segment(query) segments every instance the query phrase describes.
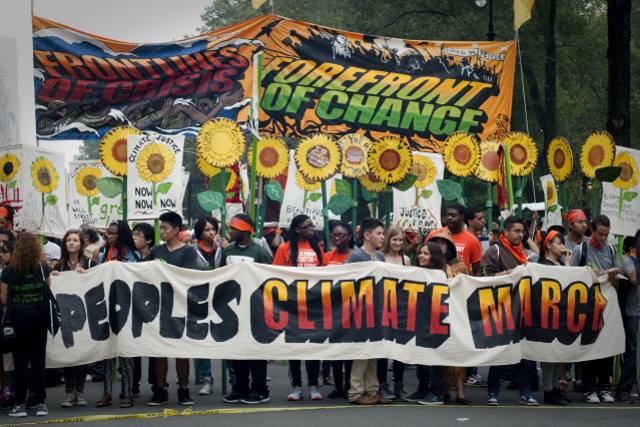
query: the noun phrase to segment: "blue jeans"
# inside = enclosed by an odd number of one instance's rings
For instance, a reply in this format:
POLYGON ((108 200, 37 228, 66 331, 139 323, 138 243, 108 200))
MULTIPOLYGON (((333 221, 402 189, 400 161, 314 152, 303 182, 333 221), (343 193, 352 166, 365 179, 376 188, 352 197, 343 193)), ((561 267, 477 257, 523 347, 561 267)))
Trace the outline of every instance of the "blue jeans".
POLYGON ((434 366, 418 365, 416 374, 419 382, 418 386, 418 390, 424 392, 430 392, 441 398, 443 397, 444 389, 444 384, 442 370, 442 366, 434 366))
MULTIPOLYGON (((516 366, 516 370, 521 394, 527 394, 531 392, 531 376, 532 368, 535 367, 535 362, 523 359, 516 366)), ((488 393, 491 394, 499 395, 501 386, 500 382, 504 374, 506 366, 502 365, 503 366, 491 366, 489 370, 488 383, 488 393)))
POLYGON ((196 383, 203 383, 205 379, 212 379, 212 374, 211 361, 208 359, 195 359, 195 367, 197 375, 196 379, 196 383))

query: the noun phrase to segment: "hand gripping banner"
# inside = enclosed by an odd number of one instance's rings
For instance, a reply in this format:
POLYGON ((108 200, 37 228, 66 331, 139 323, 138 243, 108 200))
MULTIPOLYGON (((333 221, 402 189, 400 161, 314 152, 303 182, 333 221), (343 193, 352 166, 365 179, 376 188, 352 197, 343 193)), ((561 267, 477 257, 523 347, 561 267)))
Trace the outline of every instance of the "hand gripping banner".
POLYGON ((375 140, 386 135, 397 135, 408 139, 416 150, 439 152, 446 137, 456 131, 475 133, 482 139, 500 140, 510 130, 515 61, 515 42, 466 42, 407 40, 360 34, 320 26, 272 15, 265 15, 196 37, 179 41, 154 44, 139 44, 116 41, 89 34, 37 17, 33 19, 34 76, 38 138, 55 139, 96 139, 115 126, 126 124, 167 134, 196 133, 205 121, 214 117, 228 117, 241 123, 246 122, 250 106, 254 72, 253 53, 263 52, 260 123, 261 132, 298 138, 318 131, 340 136, 356 132, 375 140))
POLYGON ((442 271, 374 262, 351 264, 329 268, 293 268, 243 263, 207 272, 187 270, 155 261, 135 264, 107 263, 82 273, 68 272, 53 277, 52 284, 62 315, 61 327, 47 343, 47 365, 53 367, 74 366, 119 356, 175 357, 180 358, 338 360, 387 358, 413 364, 468 366, 512 364, 523 358, 547 362, 570 362, 602 358, 624 352, 624 332, 615 289, 608 283, 593 283, 590 269, 574 267, 559 268, 533 264, 519 268, 510 275, 493 278, 457 277, 448 281, 442 271))

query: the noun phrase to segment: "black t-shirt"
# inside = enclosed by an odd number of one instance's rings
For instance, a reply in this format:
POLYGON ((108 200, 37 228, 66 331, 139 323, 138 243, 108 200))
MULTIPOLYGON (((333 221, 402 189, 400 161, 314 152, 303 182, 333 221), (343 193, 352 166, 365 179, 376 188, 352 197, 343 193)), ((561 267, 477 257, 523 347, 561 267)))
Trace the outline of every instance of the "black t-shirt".
POLYGON ((47 263, 42 262, 36 271, 25 274, 18 274, 12 266, 8 266, 3 269, 0 277, 0 281, 8 285, 8 306, 14 308, 21 310, 42 307, 46 307, 48 300, 46 279, 50 276, 50 270, 47 263))
POLYGON ((199 270, 207 270, 207 263, 193 246, 189 245, 186 245, 172 251, 168 250, 166 244, 154 247, 144 261, 159 260, 178 267, 199 270))

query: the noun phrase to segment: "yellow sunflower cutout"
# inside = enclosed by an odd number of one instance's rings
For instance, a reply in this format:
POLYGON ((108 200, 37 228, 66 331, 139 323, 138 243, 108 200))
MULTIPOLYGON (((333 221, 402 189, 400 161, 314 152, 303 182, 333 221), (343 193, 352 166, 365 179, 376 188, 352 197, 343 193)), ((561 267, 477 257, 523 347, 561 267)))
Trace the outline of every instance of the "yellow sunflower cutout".
POLYGON ((337 173, 342 159, 342 154, 338 143, 329 136, 322 134, 315 134, 300 141, 295 150, 294 157, 297 169, 306 178, 311 181, 320 181, 328 179, 337 173))
POLYGON ((597 131, 588 136, 582 147, 580 155, 580 164, 583 174, 589 178, 595 178, 596 170, 603 167, 611 166, 615 156, 615 145, 612 137, 608 132, 602 131, 597 131))
MULTIPOLYGON (((285 141, 280 138, 274 137, 266 137, 257 142, 256 170, 256 175, 264 178, 271 179, 281 175, 287 171, 289 164, 289 152, 285 141)), ((248 154, 247 160, 250 164, 253 158, 251 149, 248 154)))
POLYGON ((102 176, 102 172, 99 168, 91 166, 83 166, 76 174, 75 179, 75 183, 76 189, 79 194, 83 196, 92 197, 97 195, 99 191, 97 185, 97 180, 102 176))
POLYGON ((560 183, 568 179, 572 172, 573 166, 573 157, 570 145, 564 137, 556 137, 550 141, 547 153, 547 162, 549 170, 556 182, 560 183))
POLYGON ((557 200, 557 196, 553 182, 550 179, 546 184, 546 205, 549 207, 555 204, 557 200))
POLYGON ((381 181, 374 175, 370 172, 368 172, 359 178, 360 183, 367 191, 372 192, 380 192, 386 189, 387 184, 381 181))
POLYGON ((368 168, 371 174, 383 183, 388 184, 396 183, 403 180, 411 170, 413 163, 413 155, 410 145, 397 137, 384 137, 374 143, 369 151, 367 160, 368 168))
POLYGON ((127 176, 127 138, 131 135, 142 135, 142 132, 135 128, 130 126, 120 126, 112 129, 102 137, 99 149, 99 155, 102 163, 108 171, 117 176, 127 176))
POLYGON ((313 181, 309 180, 302 175, 299 171, 296 171, 295 177, 296 183, 299 187, 309 192, 313 192, 321 190, 321 185, 319 181, 313 181))
POLYGON ((498 151, 500 143, 496 141, 484 141, 480 144, 481 156, 475 173, 476 177, 484 181, 491 182, 495 182, 498 180, 499 160, 498 151))
POLYGON ((415 184, 416 188, 423 188, 428 186, 432 184, 436 178, 437 170, 436 166, 433 163, 428 157, 419 155, 415 155, 413 159, 413 165, 411 171, 411 173, 417 177, 415 184))
POLYGON ((38 156, 31 165, 31 175, 34 186, 36 190, 42 193, 51 193, 56 190, 59 182, 59 175, 52 162, 44 157, 38 156))
POLYGON ((339 142, 342 152, 342 157, 341 172, 346 177, 357 178, 363 175, 368 171, 367 162, 367 154, 372 144, 370 140, 363 135, 355 134, 349 134, 340 138, 338 142, 339 142))
POLYGON ((538 151, 535 142, 530 136, 523 132, 511 132, 504 138, 503 142, 508 147, 509 157, 511 165, 511 174, 514 176, 525 176, 530 174, 534 169, 536 165, 538 156, 538 151))
POLYGON ((221 169, 213 166, 207 163, 203 158, 198 155, 196 155, 196 165, 200 171, 204 176, 209 177, 217 175, 221 170, 221 169))
POLYGON ((448 137, 444 142, 443 157, 447 169, 454 175, 464 177, 473 174, 477 167, 480 156, 480 150, 477 139, 474 135, 464 132, 455 132, 448 137))
POLYGON ((163 181, 172 173, 176 160, 175 155, 171 149, 162 143, 153 142, 144 146, 144 147, 138 155, 136 159, 136 167, 140 178, 147 182, 158 183, 163 181))
POLYGON ((10 153, 7 153, 0 158, 0 180, 6 183, 10 182, 14 178, 18 172, 20 167, 20 162, 18 158, 14 155, 10 153))
POLYGON ((621 152, 616 157, 613 164, 616 166, 621 167, 621 171, 618 178, 612 182, 613 186, 620 189, 628 190, 638 184, 638 166, 633 156, 627 152, 621 152))
POLYGON ((221 168, 228 167, 238 162, 244 153, 245 149, 245 138, 241 130, 237 124, 231 120, 224 118, 217 118, 208 121, 202 126, 200 132, 198 133, 196 151, 199 156, 210 165, 221 168))

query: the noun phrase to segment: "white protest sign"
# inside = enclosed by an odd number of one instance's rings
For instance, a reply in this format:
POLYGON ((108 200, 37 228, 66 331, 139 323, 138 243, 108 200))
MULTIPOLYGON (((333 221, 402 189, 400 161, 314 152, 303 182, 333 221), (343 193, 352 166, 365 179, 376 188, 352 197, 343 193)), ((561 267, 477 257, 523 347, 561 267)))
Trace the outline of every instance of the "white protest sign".
POLYGON ((640 227, 640 191, 639 173, 640 167, 640 151, 626 147, 616 146, 616 158, 624 152, 626 160, 624 163, 629 166, 623 166, 622 174, 625 181, 632 185, 628 188, 617 188, 613 183, 603 182, 603 195, 601 205, 601 214, 608 216, 611 222, 611 234, 626 236, 634 236, 636 232, 640 227))
POLYGON ((549 226, 556 225, 562 225, 562 208, 558 202, 558 194, 554 179, 552 175, 548 174, 540 177, 543 191, 545 198, 545 216, 543 220, 543 229, 547 229, 549 226))
POLYGON ((184 144, 184 135, 170 136, 152 133, 150 134, 129 136, 127 143, 128 162, 127 205, 127 220, 156 219, 164 212, 173 211, 181 213, 182 209, 183 190, 183 179, 182 164, 184 144))
POLYGON ((393 221, 406 229, 412 229, 425 234, 434 229, 441 227, 441 209, 442 199, 435 181, 444 178, 444 163, 441 154, 414 152, 414 172, 418 177, 413 187, 403 192, 393 187, 393 221))
MULTIPOLYGON (((301 214, 309 216, 314 223, 317 229, 320 230, 324 227, 324 223, 322 211, 322 199, 320 183, 313 183, 305 182, 303 177, 297 171, 294 159, 294 151, 290 149, 290 159, 287 179, 284 191, 284 195, 280 210, 279 223, 281 227, 288 227, 295 216, 301 214)), ((326 181, 327 195, 327 204, 331 196, 333 186, 334 178, 341 178, 339 174, 326 181)), ((339 217, 329 211, 329 219, 339 219, 339 217)))
POLYGON ((111 198, 107 197, 99 191, 96 183, 98 179, 107 177, 116 178, 102 164, 99 160, 75 161, 70 163, 68 179, 69 227, 78 229, 83 223, 98 228, 107 228, 112 221, 122 219, 123 210, 121 202, 121 193, 111 198))
POLYGON ((66 187, 64 161, 64 154, 53 151, 26 146, 14 146, 0 151, 0 202, 10 204, 16 211, 14 218, 14 228, 55 237, 61 237, 69 227, 66 203, 66 187))

